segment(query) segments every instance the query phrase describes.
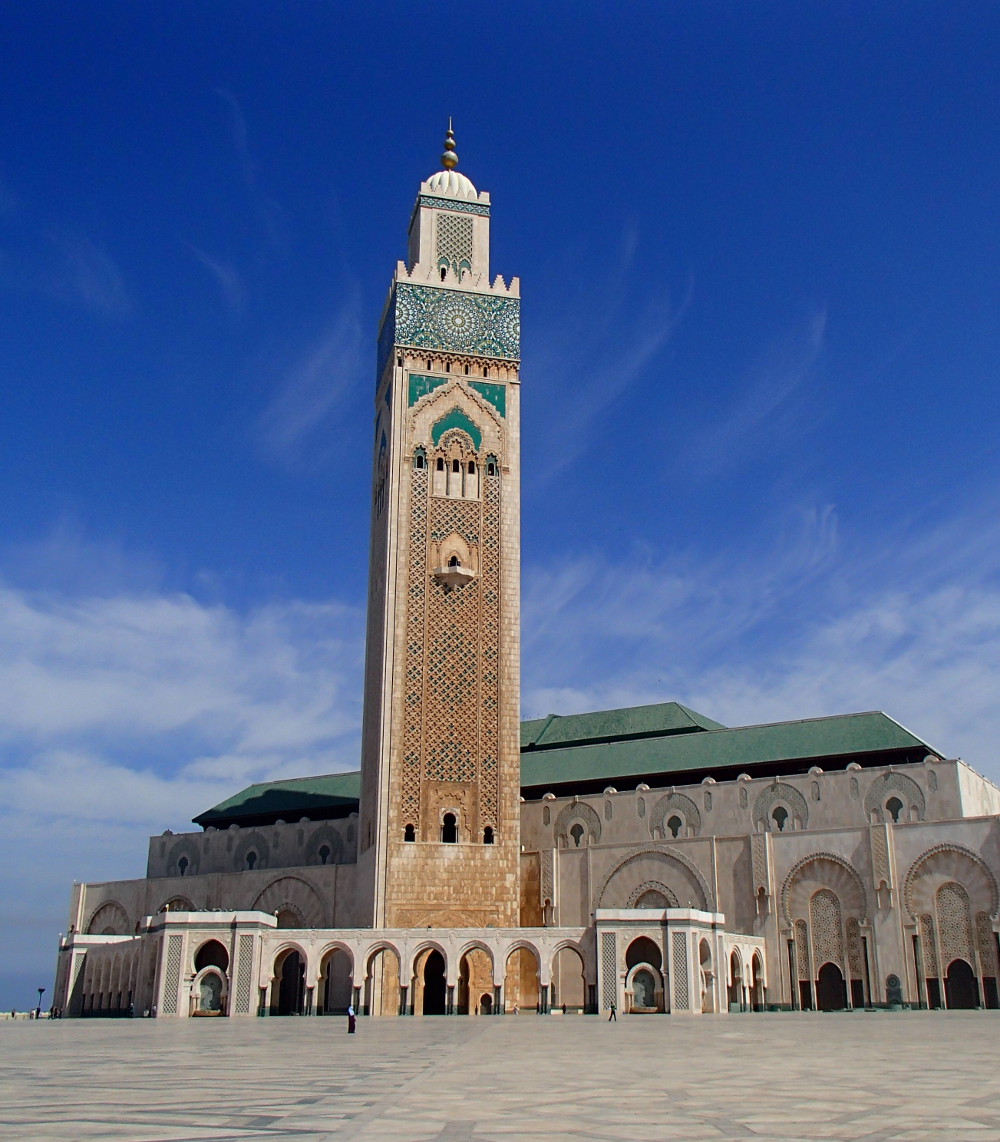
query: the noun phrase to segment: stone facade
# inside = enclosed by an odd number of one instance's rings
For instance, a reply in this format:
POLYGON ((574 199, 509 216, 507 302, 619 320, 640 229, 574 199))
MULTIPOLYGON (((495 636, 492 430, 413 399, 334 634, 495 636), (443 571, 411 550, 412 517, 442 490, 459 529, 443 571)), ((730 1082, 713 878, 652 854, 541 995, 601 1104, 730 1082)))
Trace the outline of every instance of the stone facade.
POLYGON ((489 195, 477 193, 468 180, 452 173, 423 183, 411 223, 409 264, 399 263, 383 316, 376 395, 369 617, 362 766, 360 866, 365 919, 376 925, 427 927, 509 926, 517 923, 519 666, 519 283, 489 282, 489 195))
POLYGON ((962 761, 949 760, 881 713, 731 730, 673 703, 528 723, 519 748, 519 287, 489 278, 490 199, 449 164, 421 186, 411 225, 409 262, 398 265, 382 320, 376 389, 367 659, 360 795, 336 775, 254 787, 199 816, 205 832, 151 838, 145 879, 74 886, 69 931, 60 948, 54 1003, 70 1014, 230 1015, 363 1013, 380 1015, 580 1012, 697 1015, 783 1008, 1000 1006, 1000 790, 962 761))

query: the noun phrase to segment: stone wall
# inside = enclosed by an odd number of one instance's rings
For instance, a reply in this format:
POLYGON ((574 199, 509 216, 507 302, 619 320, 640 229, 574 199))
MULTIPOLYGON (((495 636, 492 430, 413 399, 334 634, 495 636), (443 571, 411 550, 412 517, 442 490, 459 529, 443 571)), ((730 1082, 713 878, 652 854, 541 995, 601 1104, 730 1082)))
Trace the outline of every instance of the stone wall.
POLYGON ((304 817, 296 822, 244 828, 234 825, 221 831, 211 827, 204 832, 177 834, 169 832, 149 839, 147 878, 185 877, 213 873, 226 873, 296 867, 309 867, 355 863, 357 856, 357 814, 352 813, 348 818, 328 821, 312 821, 304 817))

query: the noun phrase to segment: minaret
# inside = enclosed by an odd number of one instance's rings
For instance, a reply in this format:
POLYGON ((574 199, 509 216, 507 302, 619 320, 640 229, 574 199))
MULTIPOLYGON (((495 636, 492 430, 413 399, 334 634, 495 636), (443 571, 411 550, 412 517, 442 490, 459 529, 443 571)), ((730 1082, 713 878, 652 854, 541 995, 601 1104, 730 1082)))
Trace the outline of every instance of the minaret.
POLYGON ((519 281, 489 280, 490 198, 461 173, 450 123, 439 171, 422 183, 410 224, 408 261, 398 263, 380 326, 376 388, 372 512, 359 851, 363 922, 379 927, 507 927, 518 923, 519 790, 519 281))

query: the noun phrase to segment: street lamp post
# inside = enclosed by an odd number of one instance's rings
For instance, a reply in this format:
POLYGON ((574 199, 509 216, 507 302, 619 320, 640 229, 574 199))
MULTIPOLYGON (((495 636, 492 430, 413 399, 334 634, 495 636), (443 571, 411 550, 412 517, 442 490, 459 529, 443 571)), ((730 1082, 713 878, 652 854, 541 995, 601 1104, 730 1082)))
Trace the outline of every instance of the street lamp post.
POLYGON ((36 1020, 40 1018, 41 1012, 42 997, 46 989, 43 987, 38 987, 38 1005, 36 1009, 35 1016, 36 1020))

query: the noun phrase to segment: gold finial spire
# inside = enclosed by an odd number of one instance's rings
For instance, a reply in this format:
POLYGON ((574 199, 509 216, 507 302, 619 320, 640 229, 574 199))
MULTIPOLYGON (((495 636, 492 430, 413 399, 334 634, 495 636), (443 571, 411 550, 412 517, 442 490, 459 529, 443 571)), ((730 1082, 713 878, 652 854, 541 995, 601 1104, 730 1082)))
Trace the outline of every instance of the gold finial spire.
POLYGON ((444 152, 441 157, 441 163, 443 168, 450 170, 458 166, 458 157, 455 147, 455 141, 452 126, 452 120, 449 116, 449 121, 448 128, 444 145, 444 152))

